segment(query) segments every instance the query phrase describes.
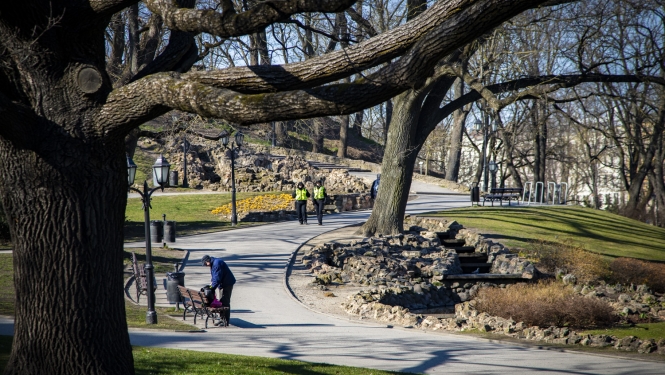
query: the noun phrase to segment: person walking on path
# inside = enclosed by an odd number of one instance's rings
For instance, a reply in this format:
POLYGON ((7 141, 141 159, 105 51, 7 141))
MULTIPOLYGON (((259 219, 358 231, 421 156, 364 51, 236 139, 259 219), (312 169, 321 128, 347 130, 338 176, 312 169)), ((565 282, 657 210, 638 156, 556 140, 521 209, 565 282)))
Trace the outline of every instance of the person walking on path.
POLYGON ((220 289, 220 297, 219 299, 223 307, 228 307, 229 309, 225 311, 226 326, 228 325, 230 320, 230 301, 234 284, 236 283, 236 279, 226 263, 220 258, 215 258, 205 254, 202 259, 203 265, 211 268, 211 289, 214 290, 218 288, 220 289))
POLYGON ((381 174, 377 174, 377 178, 376 179, 373 183, 370 190, 370 195, 372 199, 376 199, 378 192, 379 185, 380 181, 380 178, 381 174))
POLYGON ((298 216, 298 221, 299 219, 300 224, 307 224, 307 200, 310 196, 310 194, 305 188, 304 184, 301 182, 299 182, 294 193, 292 195, 295 200, 295 205, 298 216))
POLYGON ((313 202, 315 206, 317 215, 318 225, 322 225, 323 210, 325 203, 325 199, 327 196, 325 189, 322 185, 321 181, 317 181, 314 188, 313 193, 313 202))

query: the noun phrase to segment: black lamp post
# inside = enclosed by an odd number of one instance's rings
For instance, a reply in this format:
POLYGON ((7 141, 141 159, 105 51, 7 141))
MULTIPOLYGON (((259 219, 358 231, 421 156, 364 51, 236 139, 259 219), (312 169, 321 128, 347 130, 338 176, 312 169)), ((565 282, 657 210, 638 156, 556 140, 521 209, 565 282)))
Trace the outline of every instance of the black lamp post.
POLYGON ((235 166, 235 151, 240 149, 243 143, 244 138, 244 134, 238 130, 235 135, 235 145, 232 140, 229 148, 229 137, 228 133, 224 136, 221 139, 222 144, 226 149, 230 150, 231 156, 231 170, 232 186, 231 193, 232 191, 231 204, 232 211, 231 216, 231 225, 233 226, 237 225, 236 195, 235 180, 235 176, 234 172, 235 166))
POLYGON ((496 174, 498 170, 498 166, 494 161, 490 161, 488 167, 492 175, 491 183, 491 187, 493 190, 496 186, 496 174))
POLYGON ((167 184, 170 166, 167 160, 161 154, 152 167, 155 179, 160 186, 150 189, 148 188, 147 181, 144 180, 143 191, 132 187, 135 177, 137 166, 127 154, 128 184, 128 190, 136 192, 140 194, 142 200, 145 220, 146 264, 145 266, 148 292, 148 309, 146 315, 146 324, 157 324, 157 317, 154 306, 155 301, 154 288, 154 270, 151 255, 150 218, 149 213, 151 196, 153 192, 160 188, 163 192, 163 187, 167 184))

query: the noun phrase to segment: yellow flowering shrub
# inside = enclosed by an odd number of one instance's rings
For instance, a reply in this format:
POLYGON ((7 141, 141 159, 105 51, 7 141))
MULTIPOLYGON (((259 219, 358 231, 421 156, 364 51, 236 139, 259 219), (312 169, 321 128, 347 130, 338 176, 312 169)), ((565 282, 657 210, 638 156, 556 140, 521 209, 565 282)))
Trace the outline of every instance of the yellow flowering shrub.
MULTIPOLYGON (((238 213, 255 212, 262 212, 286 210, 293 209, 293 197, 289 194, 271 194, 267 195, 262 195, 240 200, 236 202, 236 208, 238 213)), ((212 209, 212 214, 231 215, 231 203, 212 209)))

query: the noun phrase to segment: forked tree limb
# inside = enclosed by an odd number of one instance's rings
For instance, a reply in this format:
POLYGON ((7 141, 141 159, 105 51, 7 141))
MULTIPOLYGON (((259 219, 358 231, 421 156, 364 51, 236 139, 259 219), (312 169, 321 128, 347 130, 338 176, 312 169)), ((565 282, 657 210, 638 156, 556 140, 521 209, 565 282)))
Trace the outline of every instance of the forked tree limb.
MULTIPOLYGON (((334 115, 349 114, 382 102, 410 88, 417 88, 424 84, 438 62, 444 57, 515 15, 538 4, 544 0, 487 0, 471 1, 459 0, 467 7, 449 9, 448 16, 434 28, 421 38, 397 61, 364 78, 349 84, 335 84, 282 92, 249 95, 224 88, 219 88, 191 77, 196 73, 182 74, 157 74, 140 80, 112 92, 97 119, 102 134, 120 136, 157 113, 164 113, 170 108, 198 114, 204 116, 221 118, 233 123, 246 124, 334 115)), ((414 21, 427 20, 424 13, 414 21)))
POLYGON ((145 0, 147 7, 153 12, 161 15, 165 23, 170 29, 197 33, 206 33, 220 37, 225 38, 247 35, 260 30, 274 23, 288 19, 292 15, 305 12, 329 12, 334 13, 342 11, 354 4, 356 0, 270 0, 260 3, 244 12, 238 13, 229 9, 220 13, 210 9, 203 10, 178 8, 174 0, 145 0))

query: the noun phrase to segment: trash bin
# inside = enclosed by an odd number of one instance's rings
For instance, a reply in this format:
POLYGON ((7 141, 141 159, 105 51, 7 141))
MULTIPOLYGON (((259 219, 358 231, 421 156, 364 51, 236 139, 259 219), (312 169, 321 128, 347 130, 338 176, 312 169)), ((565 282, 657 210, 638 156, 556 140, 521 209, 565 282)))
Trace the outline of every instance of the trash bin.
POLYGON ((169 175, 169 185, 170 187, 174 187, 178 186, 178 171, 171 171, 169 175))
POLYGON ((167 299, 169 303, 177 303, 181 302, 180 294, 178 286, 185 286, 184 281, 185 273, 178 271, 179 267, 177 263, 174 267, 176 271, 172 272, 167 272, 167 286, 166 291, 167 295, 167 299))
POLYGON ((172 243, 176 242, 176 221, 164 221, 164 242, 167 242, 172 243))
POLYGON ((471 186, 470 189, 470 198, 472 203, 472 207, 474 202, 479 203, 480 199, 480 191, 478 186, 471 186))
POLYGON ((156 220, 152 220, 150 226, 150 232, 151 242, 157 244, 155 243, 160 243, 162 242, 163 234, 163 221, 156 220))

